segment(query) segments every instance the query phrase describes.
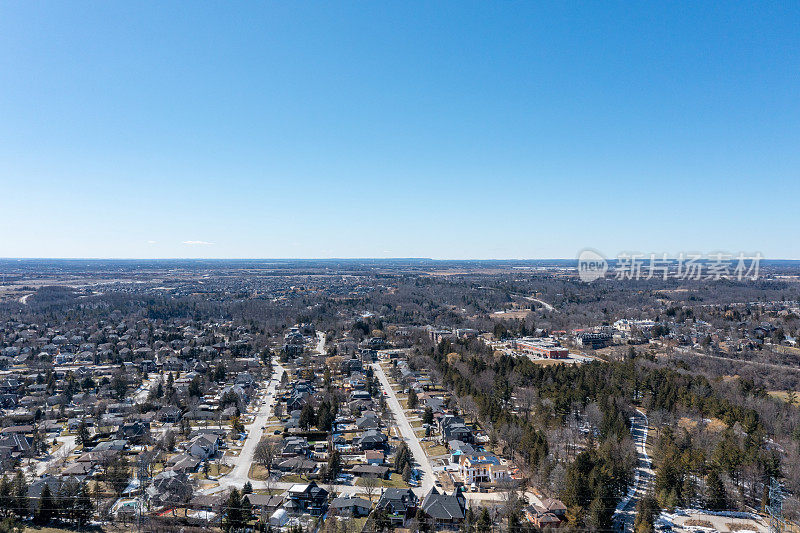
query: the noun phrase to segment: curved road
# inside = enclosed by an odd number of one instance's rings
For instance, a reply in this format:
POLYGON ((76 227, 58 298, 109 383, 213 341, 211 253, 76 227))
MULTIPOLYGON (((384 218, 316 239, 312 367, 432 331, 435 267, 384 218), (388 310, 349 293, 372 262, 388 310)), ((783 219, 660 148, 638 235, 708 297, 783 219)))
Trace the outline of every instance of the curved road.
POLYGON ((550 304, 540 299, 530 296, 519 294, 513 294, 512 292, 511 296, 525 299, 529 301, 535 302, 543 306, 547 311, 554 312, 556 311, 554 307, 550 304))
POLYGON ((646 446, 649 422, 645 413, 637 409, 635 413, 631 418, 631 432, 637 451, 637 465, 633 484, 626 495, 617 506, 614 519, 615 531, 633 531, 633 526, 638 500, 647 493, 654 477, 651 458, 647 455, 646 446))

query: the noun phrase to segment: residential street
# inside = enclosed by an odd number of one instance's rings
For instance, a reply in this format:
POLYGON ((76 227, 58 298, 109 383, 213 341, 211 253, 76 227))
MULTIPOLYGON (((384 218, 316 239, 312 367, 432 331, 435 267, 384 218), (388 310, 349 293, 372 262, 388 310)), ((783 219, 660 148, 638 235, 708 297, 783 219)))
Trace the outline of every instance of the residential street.
POLYGON ((67 436, 59 436, 55 439, 63 445, 53 454, 47 459, 36 464, 36 476, 38 477, 47 472, 50 467, 56 466, 59 461, 63 460, 71 454, 77 446, 77 438, 74 434, 67 436))
POLYGON ((226 463, 233 464, 233 470, 219 479, 220 487, 224 488, 231 487, 241 488, 249 479, 249 471, 257 445, 263 436, 264 428, 273 412, 276 388, 285 370, 280 364, 273 362, 273 370, 266 394, 267 402, 261 405, 252 422, 246 428, 247 435, 241 451, 238 457, 226 457, 226 463))
POLYGON ((435 483, 435 479, 432 466, 414 431, 407 418, 387 377, 380 364, 374 363, 372 366, 380 382, 382 387, 387 393, 387 403, 391 410, 404 441, 406 442, 414 458, 423 474, 421 486, 416 492, 426 495, 435 483))

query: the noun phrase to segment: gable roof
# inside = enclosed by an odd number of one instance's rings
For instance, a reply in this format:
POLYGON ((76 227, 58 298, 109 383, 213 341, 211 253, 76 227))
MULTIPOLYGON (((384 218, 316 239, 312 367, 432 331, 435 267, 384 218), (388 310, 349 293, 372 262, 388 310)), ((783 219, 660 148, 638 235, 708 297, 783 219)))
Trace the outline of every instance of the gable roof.
POLYGON ((445 493, 441 495, 434 486, 422 501, 421 508, 426 515, 436 520, 448 521, 464 519, 465 514, 465 498, 457 491, 450 495, 445 493))

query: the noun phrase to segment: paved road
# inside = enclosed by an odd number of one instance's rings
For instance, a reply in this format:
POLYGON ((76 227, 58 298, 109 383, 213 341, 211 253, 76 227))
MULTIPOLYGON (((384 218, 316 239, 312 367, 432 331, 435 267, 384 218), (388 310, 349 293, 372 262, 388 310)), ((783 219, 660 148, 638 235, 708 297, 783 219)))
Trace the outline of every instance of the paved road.
POLYGON ((144 403, 147 399, 151 390, 155 389, 157 385, 161 380, 161 376, 154 372, 154 377, 150 378, 148 381, 144 381, 134 394, 134 403, 139 404, 144 403))
POLYGON ((793 365, 788 365, 740 359, 702 353, 693 350, 689 348, 676 347, 674 351, 699 357, 715 359, 723 361, 741 364, 757 366, 785 371, 800 372, 800 368, 793 365))
POLYGON ((520 297, 529 301, 538 303, 543 306, 546 310, 551 312, 556 311, 554 307, 550 304, 540 299, 533 297, 524 295, 516 294, 512 294, 512 296, 520 297))
POLYGON ((218 479, 221 488, 235 487, 240 488, 249 480, 249 471, 257 445, 260 441, 264 432, 263 428, 272 414, 275 400, 275 390, 285 370, 279 363, 273 363, 273 372, 267 390, 266 397, 267 401, 260 406, 252 422, 246 428, 247 436, 238 457, 225 458, 234 464, 232 471, 218 479))
POLYGON ((633 531, 633 525, 637 504, 640 498, 646 494, 654 477, 652 462, 646 451, 646 446, 649 422, 644 412, 637 410, 631 420, 631 432, 637 451, 638 456, 634 484, 629 490, 628 494, 619 502, 615 515, 615 529, 619 531, 633 531))
POLYGON ((316 352, 322 355, 325 355, 326 339, 326 334, 323 332, 317 331, 316 334, 318 341, 316 348, 316 352))
POLYGON ((407 444, 413 456, 423 473, 421 486, 419 491, 414 491, 424 494, 428 493, 435 483, 435 479, 432 466, 420 442, 408 420, 397 397, 388 380, 380 364, 376 363, 372 365, 379 380, 383 388, 387 393, 387 404, 392 411, 396 423, 404 440, 407 444))
POLYGON ((73 435, 67 436, 59 436, 55 439, 63 445, 60 448, 46 460, 43 460, 36 464, 36 476, 38 477, 46 473, 49 468, 54 467, 61 461, 70 455, 77 448, 77 436, 73 435))

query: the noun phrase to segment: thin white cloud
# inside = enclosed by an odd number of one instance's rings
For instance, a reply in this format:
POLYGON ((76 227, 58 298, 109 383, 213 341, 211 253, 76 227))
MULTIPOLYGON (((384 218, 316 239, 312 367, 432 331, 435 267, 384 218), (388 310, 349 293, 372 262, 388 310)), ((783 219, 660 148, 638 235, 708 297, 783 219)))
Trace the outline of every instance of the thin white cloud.
POLYGON ((157 241, 153 240, 149 240, 148 239, 147 244, 152 245, 157 243, 157 241))
POLYGON ((182 242, 183 245, 192 246, 208 246, 213 245, 216 243, 199 240, 187 240, 182 242))

